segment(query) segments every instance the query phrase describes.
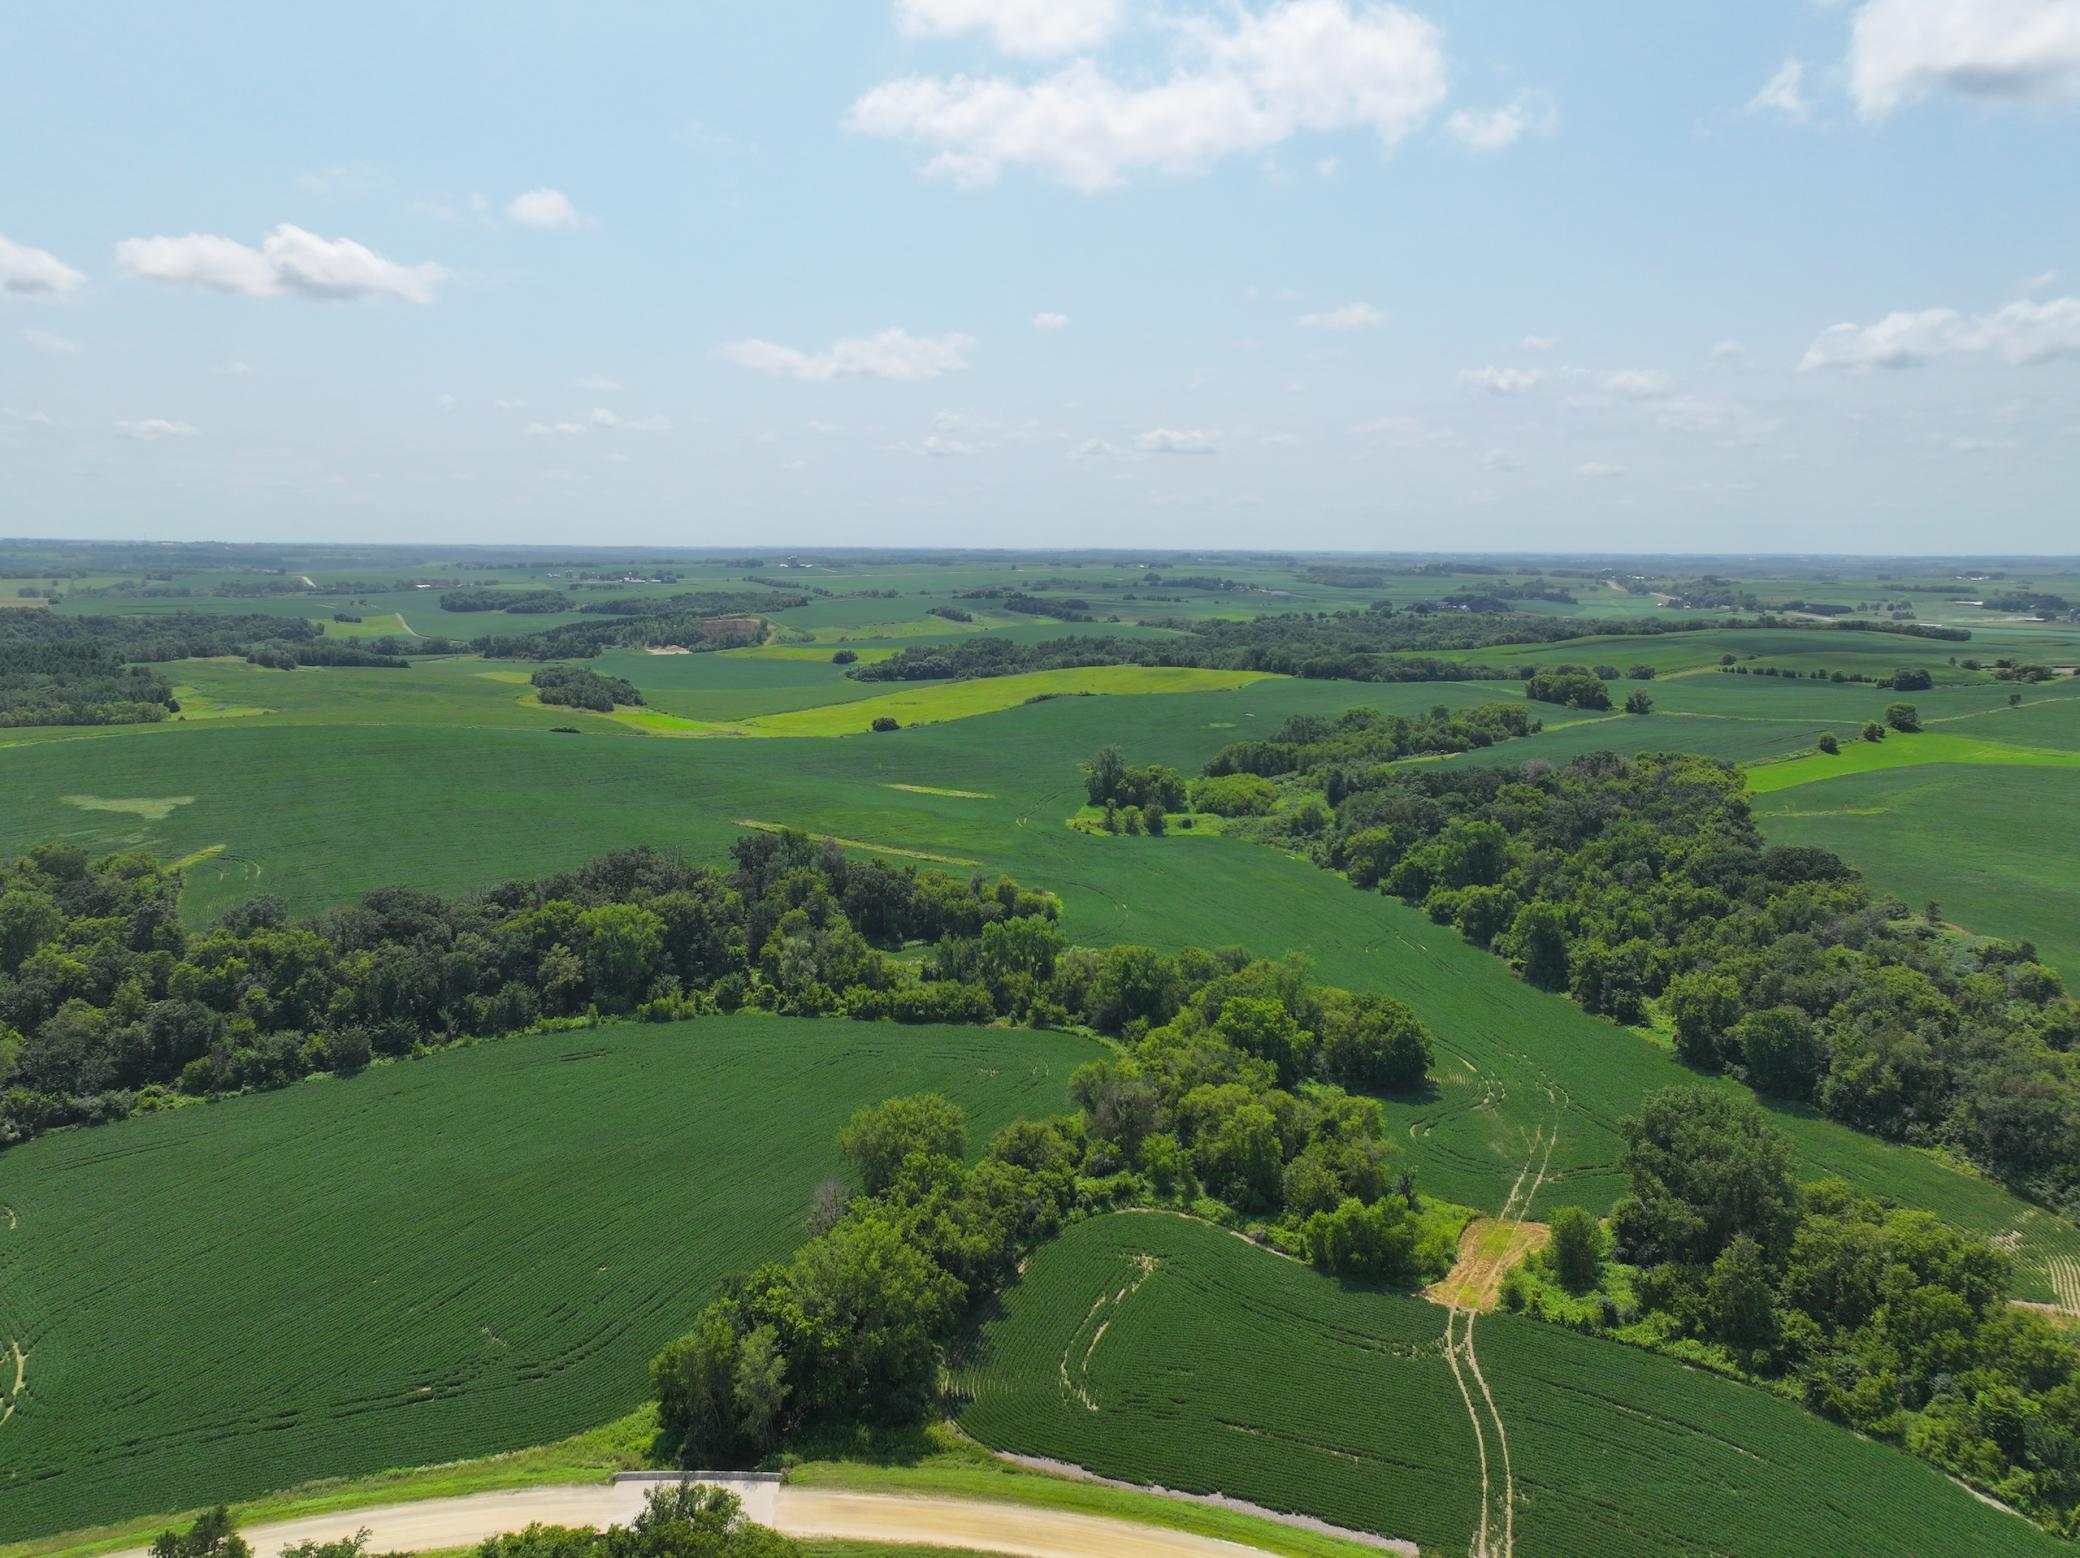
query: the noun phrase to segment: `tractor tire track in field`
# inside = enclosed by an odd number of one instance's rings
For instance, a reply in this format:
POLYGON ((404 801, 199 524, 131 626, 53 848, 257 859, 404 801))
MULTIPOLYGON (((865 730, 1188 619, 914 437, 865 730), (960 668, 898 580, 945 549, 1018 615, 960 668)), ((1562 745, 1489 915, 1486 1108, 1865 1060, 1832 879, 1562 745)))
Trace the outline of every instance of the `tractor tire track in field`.
POLYGON ((1159 1267, 1160 1261, 1156 1256, 1144 1253, 1134 1260, 1136 1275, 1109 1297, 1102 1292, 1094 1302, 1082 1325, 1065 1346, 1058 1365, 1059 1379, 1065 1394, 1077 1400, 1090 1412, 1098 1412, 1100 1407, 1091 1393, 1090 1369, 1092 1360, 1112 1321, 1117 1318, 1125 1304, 1159 1267), (1073 1371, 1070 1358, 1078 1341, 1095 1320, 1096 1326, 1073 1371))
POLYGON ((1478 1359, 1474 1335, 1479 1309, 1464 1296, 1484 1290, 1495 1273, 1485 1268, 1504 1262, 1521 1243, 1519 1235, 1547 1175, 1566 1103, 1564 1095, 1549 1082, 1540 1083, 1552 1108, 1552 1122, 1535 1129, 1526 1157, 1495 1221, 1508 1232, 1496 1253, 1480 1258, 1462 1280, 1455 1270, 1446 1292, 1447 1314, 1443 1351, 1465 1404, 1476 1441, 1481 1484, 1481 1513, 1470 1549, 1471 1558, 1514 1558, 1514 1478, 1506 1426, 1478 1359), (1488 1452, 1491 1434, 1495 1445, 1494 1465, 1488 1452), (1474 1401, 1475 1389, 1481 1400, 1478 1408, 1474 1401))
MULTIPOLYGON (((10 1336, 6 1341, 6 1351, 0 1354, 0 1426, 4 1426, 14 1414, 25 1389, 27 1353, 18 1338, 10 1336)), ((14 1207, 0 1202, 0 1215, 5 1215, 7 1232, 12 1233, 18 1229, 19 1220, 14 1207)))
POLYGON ((2056 1296, 2058 1309, 2068 1315, 2080 1316, 2080 1261, 2070 1256, 2049 1256, 2046 1261, 2049 1280, 2056 1296))

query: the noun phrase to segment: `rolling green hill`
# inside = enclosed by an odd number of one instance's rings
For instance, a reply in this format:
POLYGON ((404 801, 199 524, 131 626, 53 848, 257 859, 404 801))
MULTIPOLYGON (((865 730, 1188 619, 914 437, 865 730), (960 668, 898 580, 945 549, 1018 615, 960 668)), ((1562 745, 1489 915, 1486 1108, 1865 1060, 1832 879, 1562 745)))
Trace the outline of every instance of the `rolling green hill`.
POLYGON ((1515 1552, 1544 1555, 1763 1555, 1864 1552, 1991 1555, 2059 1552, 2063 1545, 1895 1450, 1846 1434, 1785 1401, 1610 1342, 1499 1314, 1479 1320, 1474 1338, 1481 1375, 1463 1396, 1442 1350, 1445 1310, 1419 1299, 1341 1284, 1208 1226, 1161 1214, 1117 1214, 1088 1221, 1040 1251, 965 1346, 955 1376, 962 1428, 993 1448, 1078 1464, 1105 1476, 1233 1497, 1450 1552, 1468 1551, 1481 1520, 1483 1479, 1491 1487, 1485 1551, 1510 1552, 1501 1524, 1509 1519, 1515 1552), (1503 1426, 1507 1463, 1489 1417, 1484 1463, 1470 1417, 1484 1387, 1503 1426))
POLYGON ((0 1540, 250 1495, 306 1480, 486 1454, 552 1440, 629 1411, 646 1396, 648 1360, 725 1275, 792 1250, 815 1183, 840 1170, 833 1136, 856 1107, 903 1091, 940 1090, 967 1108, 977 1148, 1003 1123, 1060 1109, 1069 1072, 1098 1049, 1067 1035, 744 1016, 513 1039, 375 1069, 356 1077, 50 1136, 0 1156, 0 1354, 19 1345, 27 1377, 0 1440, 0 1540))

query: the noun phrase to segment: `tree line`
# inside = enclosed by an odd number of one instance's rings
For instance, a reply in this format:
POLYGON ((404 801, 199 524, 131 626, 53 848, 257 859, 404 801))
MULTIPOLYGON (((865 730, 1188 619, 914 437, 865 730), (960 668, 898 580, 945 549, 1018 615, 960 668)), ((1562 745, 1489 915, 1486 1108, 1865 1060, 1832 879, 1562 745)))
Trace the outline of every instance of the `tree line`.
POLYGON ((1886 1206, 1835 1180, 1797 1184, 1789 1142, 1754 1104, 1722 1088, 1683 1087, 1651 1093, 1621 1126, 1629 1189, 1611 1212, 1608 1241, 1595 1218, 1565 1207, 1553 1214, 1553 1246, 1532 1271, 1505 1279, 1506 1306, 1679 1356, 1783 1394, 1861 1433, 1891 1441, 2018 1508, 2062 1536, 2080 1529, 2080 1342, 2041 1313, 2008 1303, 2011 1259, 1983 1237, 1957 1231, 1929 1212, 1886 1206))
POLYGON ((546 705, 574 707, 610 714, 616 706, 642 706, 645 701, 640 691, 626 679, 606 676, 585 667, 566 665, 546 665, 533 672, 530 679, 540 702, 546 705))
POLYGON ((1732 1074, 1775 1096, 1815 1104, 1832 1118, 1896 1141, 1957 1152, 2024 1194, 2065 1211, 2080 1206, 2080 1008, 2030 946, 1965 939, 1871 892, 1842 860, 1822 848, 1765 845, 1753 823, 1741 776, 1730 763, 1684 754, 1646 754, 1630 762, 1602 752, 1557 767, 1312 768, 1285 781, 1308 804, 1332 807, 1313 836, 1282 839, 1363 886, 1396 896, 1510 960, 1524 978, 1623 1024, 1665 1021, 1684 1062, 1732 1074))
POLYGON ((568 873, 447 900, 408 888, 382 889, 309 919, 291 920, 273 898, 254 898, 199 933, 184 928, 177 911, 180 877, 141 853, 90 860, 73 845, 46 844, 0 867, 0 1146, 56 1125, 105 1120, 195 1097, 285 1084, 315 1072, 344 1072, 454 1040, 608 1015, 660 1020, 743 1008, 914 1021, 983 1021, 1032 1015, 1070 1020, 1031 974, 1060 944, 1054 897, 1011 883, 854 861, 799 834, 749 833, 735 844, 733 871, 693 866, 646 848, 611 854, 568 873), (917 941, 933 944, 921 966, 887 953, 917 941))
MULTIPOLYGON (((954 643, 913 646, 846 674, 862 681, 973 679, 1096 665, 1126 664, 1252 670, 1310 678, 1385 683, 1423 681, 1508 679, 1522 672, 1442 657, 1448 652, 1591 637, 1640 637, 1666 633, 1793 627, 1825 631, 1814 624, 1773 617, 1704 621, 1565 619, 1526 613, 1446 610, 1420 603, 1399 608, 1383 601, 1365 610, 1271 614, 1244 621, 1175 618, 1152 621, 1179 636, 1145 639, 1095 633, 1027 644, 981 634, 954 643)), ((1902 631, 1919 625, 1848 622, 1829 625, 1839 631, 1902 631)), ((1919 628, 1921 637, 1970 638, 1966 629, 1919 628)))
MULTIPOLYGON (((292 921, 275 899, 257 897, 196 933, 179 920, 179 876, 138 852, 90 860, 73 845, 45 844, 0 867, 0 1146, 58 1125, 104 1121, 194 1098, 282 1085, 316 1072, 345 1073, 456 1040, 605 1017, 668 1020, 742 1008, 868 1020, 1081 1026, 1139 1041, 1152 1028, 1197 1033, 1225 1016, 1212 996, 1277 994, 1281 1011, 1229 1014, 1223 1040, 1253 1057, 1245 1080, 1288 1087, 1311 1077, 1365 1089, 1412 1086, 1429 1062, 1429 1035, 1400 1004, 1318 987, 1297 968, 1277 976, 1236 950, 1168 956, 1143 948, 1073 949, 1059 929, 1057 899, 1012 882, 857 860, 795 832, 749 832, 733 845, 731 870, 697 866, 646 848, 606 855, 574 871, 449 899, 406 888, 381 889, 311 918, 292 921)), ((1283 1191, 1253 1179, 1250 1207, 1283 1206, 1283 1191)), ((1192 1183, 1227 1183, 1211 1159, 1186 1166, 1192 1183)), ((1226 1093, 1208 1123, 1245 1100, 1226 1093)), ((1275 1101, 1290 1130, 1298 1101, 1275 1101)))
POLYGON ((46 609, 0 611, 0 728, 57 725, 101 725, 157 722, 179 711, 170 682, 150 664, 202 656, 252 656, 262 651, 291 657, 315 650, 322 634, 316 624, 297 618, 181 612, 152 615, 61 615, 46 609))
MULTIPOLYGON (((802 1545, 746 1518, 739 1497, 725 1488, 686 1481, 657 1484, 646 1493, 643 1506, 625 1526, 571 1527, 533 1522, 521 1530, 488 1537, 472 1549, 472 1558, 801 1558, 802 1545)), ((167 1528, 151 1543, 150 1558, 252 1558, 251 1544, 238 1533, 229 1509, 221 1505, 202 1514, 184 1530, 167 1528)), ((369 1532, 365 1527, 352 1536, 326 1541, 311 1539, 283 1546, 279 1558, 408 1558, 402 1554, 375 1554, 368 1551, 369 1532)))
POLYGON ((918 1422, 934 1405, 944 1350, 971 1305, 1010 1281, 1023 1255, 1079 1217, 1128 1205, 1187 1209, 1346 1275, 1404 1285, 1448 1270, 1468 1212, 1419 1198, 1409 1172, 1394 1172, 1380 1104, 1332 1085, 1385 1086, 1419 1082, 1430 1060, 1430 1036, 1400 1002, 1316 985, 1302 959, 1270 963, 1240 953, 1120 947, 1098 954, 1061 953, 1050 983, 1059 1000, 1127 1045, 1120 1057, 1085 1064, 1069 1080, 1074 1113, 1006 1127, 972 1167, 963 1112, 936 1094, 894 1099, 858 1111, 837 1139, 854 1183, 819 1186, 808 1219, 810 1238, 792 1257, 734 1277, 651 1365, 663 1429, 683 1465, 754 1465, 795 1437, 918 1422))

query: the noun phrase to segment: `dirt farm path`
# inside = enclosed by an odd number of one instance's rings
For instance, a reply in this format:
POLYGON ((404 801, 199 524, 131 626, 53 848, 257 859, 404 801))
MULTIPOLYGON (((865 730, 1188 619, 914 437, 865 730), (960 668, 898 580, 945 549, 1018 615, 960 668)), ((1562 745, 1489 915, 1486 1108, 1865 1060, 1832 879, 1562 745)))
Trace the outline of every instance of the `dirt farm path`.
MULTIPOLYGON (((1244 1558, 1260 1550, 1235 1543, 1104 1516, 966 1499, 868 1494, 784 1487, 772 1481, 715 1477, 706 1480, 739 1493, 749 1517, 791 1536, 959 1547, 1031 1558, 1244 1558)), ((625 1523, 640 1510, 650 1481, 625 1481, 607 1485, 551 1486, 370 1507, 250 1527, 241 1532, 258 1558, 270 1558, 287 1544, 348 1538, 366 1527, 372 1551, 424 1551, 467 1546, 535 1522, 580 1526, 625 1523)), ((109 1558, 146 1558, 146 1549, 134 1549, 109 1558)))

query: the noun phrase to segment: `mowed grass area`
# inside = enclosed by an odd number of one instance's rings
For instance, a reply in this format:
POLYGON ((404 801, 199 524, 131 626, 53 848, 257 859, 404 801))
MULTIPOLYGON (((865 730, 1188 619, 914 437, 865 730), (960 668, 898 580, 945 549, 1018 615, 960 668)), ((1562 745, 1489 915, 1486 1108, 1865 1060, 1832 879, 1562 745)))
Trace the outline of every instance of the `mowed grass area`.
MULTIPOLYGON (((955 1377, 961 1427, 991 1447, 1080 1464, 1103 1475, 1197 1492, 1219 1492, 1448 1552, 1467 1551, 1478 1521, 1482 1472, 1470 1417, 1441 1350, 1445 1311, 1413 1297, 1339 1283, 1202 1224, 1158 1213, 1096 1217, 1041 1250, 959 1353, 955 1377)), ((1790 1403, 1613 1343, 1499 1314, 1479 1321, 1474 1340, 1509 1443, 1517 1551, 1542 1555, 1902 1553, 1962 1555, 2052 1553, 2062 1545, 2023 1521, 1995 1510, 1900 1451, 1844 1433, 1790 1403)), ((1504 1472, 1491 1437, 1487 1474, 1499 1489, 1504 1472)))
POLYGON ((1093 666, 983 679, 921 685, 873 684, 899 688, 859 702, 759 716, 742 722, 747 732, 775 736, 834 736, 868 731, 875 718, 893 718, 903 725, 938 723, 1005 711, 1041 699, 1094 696, 1199 693, 1236 690, 1267 679, 1266 673, 1155 666, 1093 666))
POLYGON ((1795 787, 1852 776, 1921 765, 1952 765, 2080 769, 2080 750, 2036 748, 1927 728, 1911 734, 1890 733, 1883 741, 1846 743, 1837 754, 1815 752, 1796 759, 1754 767, 1747 778, 1751 791, 1765 795, 1795 787))
POLYGON ((937 1089, 967 1109, 977 1149, 1002 1124, 1064 1108, 1068 1074, 1099 1047, 1067 1035, 740 1016, 513 1039, 275 1093, 43 1138, 0 1157, 0 1272, 0 1346, 21 1345, 27 1382, 0 1440, 0 1541, 261 1492, 320 1476, 346 1476, 542 1444, 627 1412, 646 1396, 648 1359, 705 1301, 720 1276, 792 1250, 815 1183, 841 1170, 832 1138, 855 1108, 894 1094, 937 1089))
MULTIPOLYGON (((646 843, 720 861, 744 819, 786 824, 875 847, 970 861, 1063 894, 1066 932, 1080 944, 1243 945, 1265 955, 1305 951, 1326 981, 1407 999, 1439 1036, 1436 1083, 1419 1095, 1387 1100, 1390 1125, 1427 1193, 1492 1210, 1546 1131, 1559 1130, 1539 1204, 1607 1205, 1620 1191, 1618 1122, 1647 1091, 1691 1078, 1663 1049, 1516 980, 1504 963, 1412 910, 1268 848, 1237 839, 1091 837, 1062 826, 1085 799, 1078 761, 1123 732, 1117 699, 1068 698, 859 740, 682 741, 602 740, 506 730, 187 727, 166 738, 75 741, 0 753, 19 804, 0 817, 0 850, 60 837, 94 850, 144 846, 171 860, 223 846, 188 868, 188 917, 199 921, 258 891, 306 913, 391 882, 451 893, 573 866, 606 849, 646 843), (195 797, 157 817, 67 804, 77 794, 109 801, 195 797)), ((2018 1295, 2050 1301, 2046 1257, 2080 1253, 2080 1233, 1985 1182, 1817 1118, 1779 1111, 1809 1177, 1835 1174, 1989 1235, 2018 1234, 2018 1295)), ((1274 678, 1230 691, 1136 699, 1127 758, 1195 770, 1218 746, 1302 712, 1335 713, 1356 701, 1403 713, 1485 701, 1485 684, 1367 685, 1274 678)))

